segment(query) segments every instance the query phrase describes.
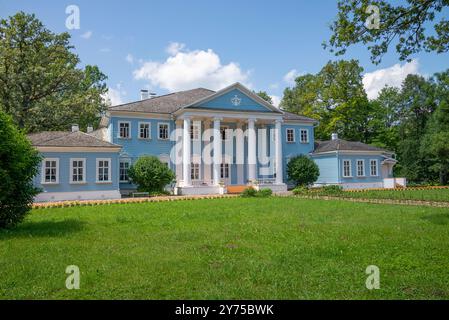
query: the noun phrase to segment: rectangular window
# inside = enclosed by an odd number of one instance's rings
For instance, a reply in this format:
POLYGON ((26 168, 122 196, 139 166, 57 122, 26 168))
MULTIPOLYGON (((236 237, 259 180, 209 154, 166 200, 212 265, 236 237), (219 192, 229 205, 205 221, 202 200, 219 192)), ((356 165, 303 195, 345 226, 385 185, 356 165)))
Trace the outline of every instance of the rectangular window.
POLYGON ((351 177, 351 161, 349 160, 343 160, 343 177, 351 177))
POLYGON ((129 180, 128 171, 130 166, 130 162, 128 161, 120 161, 119 166, 119 178, 120 182, 129 182, 129 180))
POLYGON ((227 163, 223 163, 219 166, 221 166, 220 170, 221 172, 220 171, 221 177, 221 179, 225 179, 229 178, 229 164, 227 163))
POLYGON ((371 176, 378 176, 378 163, 376 159, 371 159, 370 162, 370 172, 371 176))
POLYGON ((109 159, 97 159, 97 183, 111 182, 111 160, 109 159))
POLYGON ((229 131, 229 127, 227 126, 221 126, 220 129, 221 138, 224 142, 224 140, 228 140, 229 131))
POLYGON ((142 139, 151 139, 150 128, 150 123, 141 122, 140 124, 139 122, 139 138, 142 139))
POLYGON ((286 129, 286 141, 290 143, 295 142, 295 138, 294 129, 290 128, 286 129))
POLYGON ((308 131, 307 129, 301 129, 300 132, 300 139, 301 143, 307 143, 309 142, 308 131))
POLYGON ((55 184, 59 183, 59 159, 57 158, 47 158, 43 160, 43 162, 42 183, 47 184, 55 184))
POLYGON ((200 178, 200 165, 197 163, 191 163, 191 179, 194 180, 199 180, 200 178))
POLYGON ((190 132, 191 140, 200 140, 200 124, 198 123, 193 123, 190 128, 190 132))
POLYGON ((165 123, 159 123, 158 126, 158 138, 161 140, 168 140, 169 138, 169 125, 165 123))
POLYGON ((365 164, 364 160, 357 160, 357 176, 365 176, 365 169, 364 162, 365 164))
POLYGON ((70 175, 70 183, 84 183, 85 181, 85 158, 79 159, 70 158, 70 166, 71 164, 70 170, 71 174, 70 175))
POLYGON ((119 122, 119 138, 125 139, 129 139, 130 137, 130 122, 119 122))

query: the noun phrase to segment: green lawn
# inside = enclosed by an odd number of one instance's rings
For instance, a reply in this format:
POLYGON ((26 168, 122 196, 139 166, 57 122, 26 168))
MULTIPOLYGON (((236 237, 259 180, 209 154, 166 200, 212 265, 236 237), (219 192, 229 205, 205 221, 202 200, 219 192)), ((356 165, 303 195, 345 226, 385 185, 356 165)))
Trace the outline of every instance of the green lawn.
POLYGON ((14 231, 0 231, 0 298, 63 299, 75 298, 212 299, 309 299, 315 298, 346 299, 411 299, 449 299, 449 209, 440 208, 371 204, 336 201, 307 200, 291 198, 246 199, 242 198, 61 208, 36 210, 14 231), (81 273, 81 290, 66 290, 65 285, 65 267, 72 264, 79 266, 81 273), (365 270, 368 265, 377 265, 380 269, 380 289, 370 291, 365 288, 366 277, 365 270))
POLYGON ((449 189, 431 189, 419 190, 415 189, 393 190, 370 190, 355 192, 343 192, 341 195, 345 197, 358 198, 386 199, 407 200, 419 200, 430 201, 449 202, 449 189))

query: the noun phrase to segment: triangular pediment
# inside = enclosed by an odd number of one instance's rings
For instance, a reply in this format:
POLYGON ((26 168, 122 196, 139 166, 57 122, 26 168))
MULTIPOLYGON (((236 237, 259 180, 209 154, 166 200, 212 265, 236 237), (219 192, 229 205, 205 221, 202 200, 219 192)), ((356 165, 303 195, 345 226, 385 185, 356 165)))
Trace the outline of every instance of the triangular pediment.
POLYGON ((230 111, 253 112, 281 113, 281 111, 264 100, 250 90, 239 83, 235 84, 217 92, 206 98, 186 106, 184 109, 198 109, 217 110, 230 111))

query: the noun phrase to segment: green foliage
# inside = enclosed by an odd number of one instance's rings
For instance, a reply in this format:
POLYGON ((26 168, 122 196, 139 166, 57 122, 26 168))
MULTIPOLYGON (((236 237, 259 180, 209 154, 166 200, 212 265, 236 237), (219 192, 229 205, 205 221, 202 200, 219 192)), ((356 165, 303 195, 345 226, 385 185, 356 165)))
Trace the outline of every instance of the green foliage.
POLYGON ((27 138, 23 133, 16 128, 10 117, 0 110, 0 228, 8 228, 13 227, 22 221, 26 214, 30 211, 33 200, 38 191, 33 185, 33 177, 37 174, 40 157, 27 138))
POLYGON ((157 157, 151 156, 143 156, 138 159, 129 169, 129 176, 133 183, 135 183, 138 187, 138 191, 144 192, 148 192, 151 194, 156 193, 160 193, 164 191, 164 187, 173 182, 175 176, 172 170, 165 164, 160 161, 157 157))
POLYGON ((265 91, 261 91, 257 92, 253 92, 255 93, 260 97, 266 101, 271 104, 273 104, 273 101, 271 96, 265 91))
POLYGON ((249 187, 244 189, 240 196, 246 198, 254 197, 258 197, 262 198, 269 197, 272 195, 272 190, 268 188, 264 188, 258 191, 252 187, 249 187))
POLYGON ((321 193, 328 195, 335 195, 340 194, 343 192, 343 188, 341 186, 337 185, 327 185, 322 187, 321 193))
POLYGON ((408 0, 403 3, 390 4, 386 1, 350 0, 339 0, 337 17, 330 27, 332 34, 328 43, 324 42, 323 46, 338 55, 344 54, 349 46, 359 44, 367 46, 371 53, 371 61, 376 64, 380 63, 382 57, 388 50, 390 45, 394 44, 400 60, 405 60, 414 54, 423 50, 440 53, 449 51, 449 23, 442 12, 449 4, 447 0, 424 1, 408 0), (372 11, 367 10, 369 5, 376 5, 379 10, 379 28, 369 28, 365 25, 368 19, 372 21, 372 11), (428 24, 433 27, 433 31, 427 32, 432 28, 424 27, 428 24))
POLYGON ((0 102, 3 111, 12 116, 15 123, 28 132, 33 132, 45 130, 67 130, 72 123, 78 123, 82 128, 86 128, 88 124, 97 124, 99 115, 107 108, 102 97, 107 91, 106 76, 95 66, 86 66, 82 69, 78 67, 80 61, 77 55, 72 52, 73 47, 69 42, 71 36, 67 33, 55 34, 49 30, 33 15, 20 12, 11 17, 0 20, 0 102))
POLYGON ((308 187, 304 186, 299 186, 295 187, 292 191, 292 193, 295 195, 305 195, 309 194, 310 190, 308 187))
POLYGON ((311 185, 318 179, 319 175, 319 168, 317 164, 311 159, 305 155, 301 155, 293 158, 288 162, 287 167, 287 173, 289 180, 293 181, 296 185, 303 186, 307 186, 311 185))

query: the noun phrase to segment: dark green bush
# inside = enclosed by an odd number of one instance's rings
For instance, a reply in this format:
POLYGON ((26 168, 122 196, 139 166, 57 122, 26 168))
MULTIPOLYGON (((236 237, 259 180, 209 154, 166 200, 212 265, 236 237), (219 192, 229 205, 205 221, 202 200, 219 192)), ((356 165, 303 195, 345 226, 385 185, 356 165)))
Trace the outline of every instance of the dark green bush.
POLYGON ((270 197, 272 194, 272 190, 268 188, 263 188, 265 189, 262 189, 258 191, 256 196, 259 197, 270 197))
POLYGON ((288 162, 287 167, 287 173, 289 180, 295 183, 296 186, 309 186, 313 184, 317 180, 319 176, 319 168, 315 162, 306 155, 301 155, 293 158, 288 162))
POLYGON ((160 161, 157 157, 151 156, 143 156, 136 161, 129 169, 129 176, 133 183, 137 185, 138 191, 143 192, 148 192, 151 194, 160 193, 164 192, 164 188, 169 184, 175 179, 175 175, 171 169, 165 164, 160 161))
POLYGON ((257 192, 253 187, 249 187, 245 189, 244 190, 241 194, 241 197, 255 197, 257 193, 257 192))
POLYGON ((33 177, 38 173, 38 166, 41 159, 38 153, 32 146, 26 135, 19 130, 13 123, 10 117, 0 110, 0 228, 7 228, 12 227, 23 220, 26 214, 30 211, 34 196, 40 191, 33 186, 33 177))

